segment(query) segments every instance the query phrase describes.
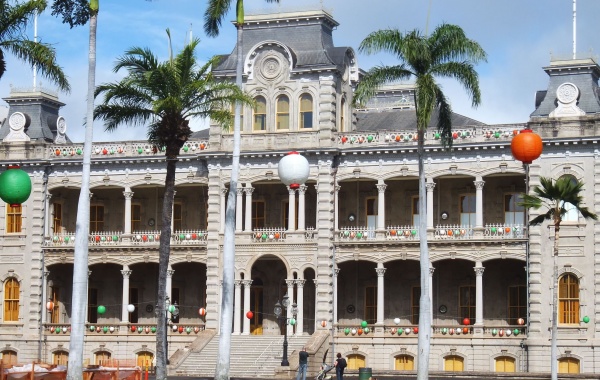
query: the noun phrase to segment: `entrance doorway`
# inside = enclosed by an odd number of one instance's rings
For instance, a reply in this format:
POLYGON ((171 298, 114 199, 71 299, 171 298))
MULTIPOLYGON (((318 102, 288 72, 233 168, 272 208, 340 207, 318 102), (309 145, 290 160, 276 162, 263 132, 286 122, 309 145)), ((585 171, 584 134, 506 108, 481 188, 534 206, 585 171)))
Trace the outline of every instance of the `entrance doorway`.
POLYGON ((252 335, 263 335, 263 288, 260 284, 259 286, 252 286, 251 291, 250 298, 251 310, 253 310, 253 318, 251 319, 251 323, 250 330, 252 335))

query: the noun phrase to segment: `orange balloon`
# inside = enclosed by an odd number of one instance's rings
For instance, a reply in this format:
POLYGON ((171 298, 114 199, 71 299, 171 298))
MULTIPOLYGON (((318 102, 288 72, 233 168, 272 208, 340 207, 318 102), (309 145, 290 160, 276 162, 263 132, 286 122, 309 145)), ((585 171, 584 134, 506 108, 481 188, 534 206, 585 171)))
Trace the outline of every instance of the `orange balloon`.
POLYGON ((536 134, 530 129, 522 129, 520 133, 513 138, 511 142, 511 150, 512 154, 517 160, 521 161, 525 164, 530 164, 541 155, 543 148, 542 140, 540 136, 536 134))

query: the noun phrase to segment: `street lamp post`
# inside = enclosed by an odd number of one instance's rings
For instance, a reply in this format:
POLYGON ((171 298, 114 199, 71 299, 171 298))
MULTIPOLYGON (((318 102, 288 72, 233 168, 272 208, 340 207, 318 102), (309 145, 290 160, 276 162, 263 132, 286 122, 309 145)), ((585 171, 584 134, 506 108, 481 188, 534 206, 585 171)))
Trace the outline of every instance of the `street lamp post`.
MULTIPOLYGON (((166 307, 165 308, 165 335, 163 344, 166 360, 166 364, 169 364, 168 345, 168 329, 169 321, 174 322, 179 314, 179 309, 176 301, 171 306, 169 297, 167 295, 165 302, 166 307), (169 317, 169 313, 171 314, 169 317)), ((158 308, 158 303, 155 309, 155 314, 157 318, 157 323, 159 323, 158 308)))
POLYGON ((293 302, 291 310, 292 314, 292 318, 287 318, 287 313, 283 315, 282 311, 286 311, 289 306, 289 298, 287 294, 283 298, 281 304, 278 300, 274 308, 274 314, 278 317, 278 323, 280 319, 285 321, 284 331, 283 352, 281 366, 289 366, 288 356, 287 351, 288 347, 287 334, 287 325, 289 321, 293 326, 295 323, 295 318, 297 314, 297 304, 293 302))

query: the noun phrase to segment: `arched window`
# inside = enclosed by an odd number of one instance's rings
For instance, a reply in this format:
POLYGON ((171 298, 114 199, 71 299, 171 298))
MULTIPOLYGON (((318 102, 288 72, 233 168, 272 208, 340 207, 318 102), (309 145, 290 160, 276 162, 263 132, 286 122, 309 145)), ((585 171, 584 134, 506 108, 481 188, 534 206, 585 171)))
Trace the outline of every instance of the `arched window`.
POLYGON ((17 354, 15 351, 9 350, 5 350, 1 352, 2 359, 1 357, 1 360, 3 365, 16 365, 17 363, 17 354))
MULTIPOLYGON (((235 104, 232 104, 231 107, 231 113, 233 118, 231 124, 228 129, 229 132, 233 132, 235 120, 235 104)), ((243 105, 240 109, 240 130, 243 131, 243 119, 244 109, 243 105)))
POLYGON ((412 356, 408 355, 399 355, 395 357, 395 370, 400 370, 407 371, 414 370, 414 359, 412 356))
POLYGON ((345 130, 345 117, 346 103, 345 98, 342 98, 340 108, 340 124, 338 130, 340 132, 344 132, 345 130))
POLYGON ((498 372, 515 372, 515 359, 511 357, 505 356, 501 356, 495 359, 495 371, 498 372))
POLYGON ((99 351, 95 353, 95 361, 96 365, 102 365, 107 366, 111 365, 110 361, 111 357, 111 353, 107 351, 99 351))
POLYGON ((137 353, 137 366, 141 367, 144 372, 146 369, 151 370, 152 368, 152 364, 154 355, 150 352, 146 351, 142 351, 137 353))
POLYGON ((347 356, 347 369, 350 370, 357 370, 362 367, 365 367, 366 359, 365 361, 365 356, 358 354, 351 354, 347 356))
POLYGON ((277 99, 276 105, 277 109, 276 110, 276 125, 278 130, 288 130, 290 126, 289 117, 289 108, 290 108, 288 96, 284 95, 280 95, 277 99))
POLYGON ((559 323, 564 324, 579 324, 579 282, 576 276, 572 274, 566 274, 559 278, 559 311, 558 309, 559 317, 559 323))
POLYGON ((4 322, 17 322, 19 319, 19 305, 20 285, 16 278, 11 277, 6 280, 4 288, 4 322))
POLYGON ((464 369, 464 360, 462 357, 455 355, 450 355, 444 358, 444 370, 447 371, 463 371, 464 369))
POLYGON ((256 104, 254 110, 253 131, 266 131, 266 99, 262 96, 257 96, 255 99, 256 104))
POLYGON ((578 359, 570 357, 565 357, 567 358, 560 358, 558 361, 558 372, 561 373, 580 373, 580 362, 578 359))
POLYGON ((303 94, 300 98, 300 112, 299 123, 300 129, 313 128, 313 100, 311 94, 303 94))
POLYGON ((53 354, 53 364, 67 366, 68 364, 68 352, 64 351, 60 350, 62 351, 55 351, 53 354))
MULTIPOLYGON (((565 208, 566 212, 562 217, 562 222, 578 222, 579 220, 579 213, 575 207, 575 206, 568 202, 563 204, 564 208, 565 208)), ((568 178, 570 178, 571 182, 572 183, 576 185, 577 181, 575 177, 569 175, 568 178)))

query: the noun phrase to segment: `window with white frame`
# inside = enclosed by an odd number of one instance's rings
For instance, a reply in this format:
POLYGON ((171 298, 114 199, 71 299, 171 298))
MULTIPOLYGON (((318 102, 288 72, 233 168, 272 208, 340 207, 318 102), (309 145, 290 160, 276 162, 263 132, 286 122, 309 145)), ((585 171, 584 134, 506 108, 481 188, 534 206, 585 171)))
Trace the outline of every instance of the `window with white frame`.
POLYGON ((522 194, 516 193, 511 193, 509 194, 505 194, 504 199, 505 224, 514 225, 523 225, 525 220, 525 211, 524 206, 518 204, 523 201, 522 194))
POLYGON ((461 225, 466 226, 474 226, 476 222, 476 198, 475 194, 464 194, 460 196, 460 206, 459 204, 460 212, 460 221, 461 225))

